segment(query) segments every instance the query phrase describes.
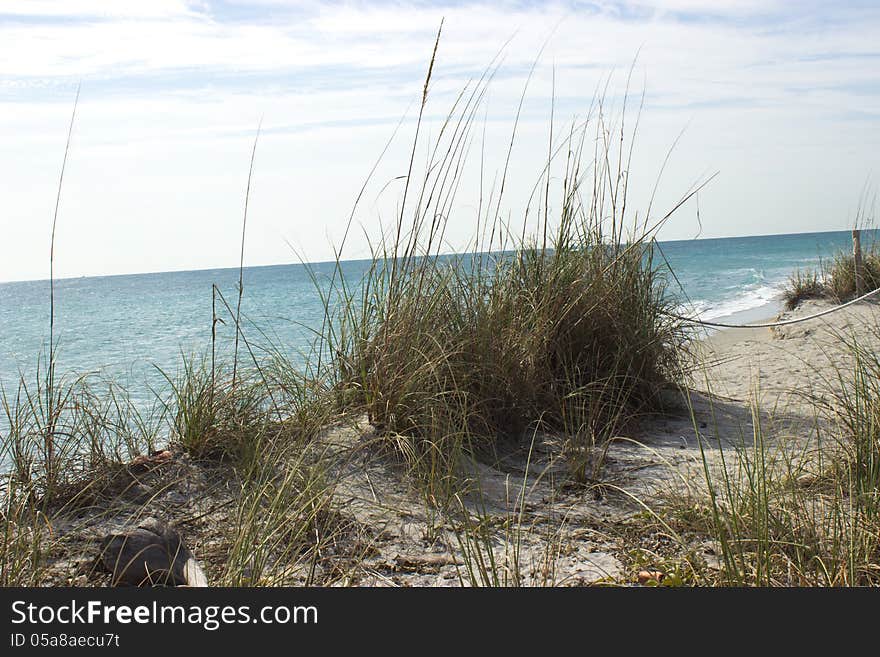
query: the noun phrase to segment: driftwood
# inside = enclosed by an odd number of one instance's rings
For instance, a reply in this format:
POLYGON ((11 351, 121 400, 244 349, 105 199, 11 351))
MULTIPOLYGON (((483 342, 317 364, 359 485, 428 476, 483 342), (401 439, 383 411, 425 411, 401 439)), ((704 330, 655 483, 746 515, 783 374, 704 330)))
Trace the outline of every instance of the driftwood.
POLYGON ((135 528, 119 534, 111 534, 102 541, 100 558, 103 565, 112 575, 112 585, 151 586, 185 586, 204 587, 208 585, 204 573, 190 551, 183 542, 179 533, 163 521, 151 517, 146 519, 135 528))

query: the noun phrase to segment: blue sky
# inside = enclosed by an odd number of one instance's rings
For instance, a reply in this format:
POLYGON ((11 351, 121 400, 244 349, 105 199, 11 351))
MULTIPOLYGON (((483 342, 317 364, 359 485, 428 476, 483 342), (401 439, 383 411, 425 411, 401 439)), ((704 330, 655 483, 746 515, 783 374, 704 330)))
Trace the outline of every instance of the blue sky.
MULTIPOLYGON (((264 131, 258 148, 246 257, 250 265, 295 261, 290 243, 309 260, 327 259, 341 238, 351 206, 368 171, 402 116, 406 117, 398 139, 389 150, 357 216, 360 228, 343 255, 360 258, 394 210, 401 189, 387 184, 405 171, 414 113, 437 24, 446 17, 428 111, 428 134, 469 79, 478 76, 507 39, 503 65, 486 98, 487 176, 501 168, 517 102, 533 59, 552 33, 529 90, 517 142, 506 204, 512 218, 522 214, 546 149, 553 71, 556 78, 556 119, 560 126, 586 113, 597 84, 611 74, 610 98, 620 100, 629 66, 638 51, 634 80, 646 97, 632 174, 632 208, 644 212, 664 158, 676 135, 684 131, 660 183, 655 213, 671 205, 698 179, 717 170, 720 174, 698 198, 703 237, 848 228, 855 215, 863 187, 876 177, 880 145, 880 11, 875 2, 786 2, 770 0, 646 0, 630 2, 346 2, 130 0, 0 0, 0 178, 3 182, 0 229, 0 280, 44 278, 57 177, 76 85, 83 86, 59 217, 56 269, 61 277, 236 265, 248 159, 255 129, 262 118, 264 131)), ((450 250, 465 245, 473 232, 476 174, 464 181, 448 232, 450 250)), ((696 203, 690 203, 667 224, 661 237, 686 238, 697 234, 696 203)))

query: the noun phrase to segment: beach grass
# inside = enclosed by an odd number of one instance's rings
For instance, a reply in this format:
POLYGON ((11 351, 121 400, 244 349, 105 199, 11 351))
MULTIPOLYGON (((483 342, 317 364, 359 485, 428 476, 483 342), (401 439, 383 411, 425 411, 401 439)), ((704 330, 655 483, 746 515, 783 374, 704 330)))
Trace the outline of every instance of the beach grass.
MULTIPOLYGON (((426 149, 432 154, 422 178, 408 180, 394 228, 372 246, 373 265, 360 285, 339 290, 340 301, 327 321, 327 339, 345 408, 362 410, 418 475, 439 490, 447 488, 461 459, 494 454, 499 442, 523 442, 535 428, 564 431, 573 472, 585 481, 601 470, 601 455, 610 438, 641 415, 659 410, 661 390, 677 381, 685 361, 686 339, 683 323, 671 314, 676 301, 667 288, 667 270, 656 261, 653 237, 669 215, 641 219, 627 212, 627 190, 633 135, 623 132, 626 98, 618 116, 607 116, 603 97, 593 98, 590 117, 555 133, 551 116, 547 162, 538 170, 534 196, 519 225, 501 209, 508 165, 497 183, 498 193, 476 211, 477 231, 466 253, 443 255, 444 239, 479 108, 494 72, 490 68, 472 88, 464 90, 446 116, 436 140, 426 145, 417 123, 412 153, 426 149), (538 216, 534 229, 526 229, 530 212, 538 216)), ((424 86, 429 88, 433 59, 424 86)), ((509 149, 517 138, 514 126, 509 149)))
MULTIPOLYGON (((839 302, 844 302, 856 297, 855 261, 852 254, 842 252, 835 255, 824 272, 825 285, 829 296, 839 302)), ((864 250, 862 263, 863 271, 863 291, 866 292, 874 290, 880 287, 880 249, 876 244, 872 244, 868 249, 864 250)))
MULTIPOLYGON (((743 425, 738 439, 724 438, 718 426, 701 431, 693 419, 702 457, 702 483, 684 494, 680 488, 662 496, 656 507, 665 534, 680 537, 666 553, 668 568, 690 569, 699 584, 717 586, 875 586, 880 584, 880 516, 878 512, 878 476, 880 400, 880 364, 873 350, 866 347, 865 333, 851 332, 837 336, 849 363, 815 372, 821 383, 814 392, 795 391, 804 397, 812 417, 802 418, 794 434, 781 438, 773 414, 760 407, 757 390, 750 404, 750 421, 743 425), (715 565, 708 569, 703 555, 694 553, 694 544, 709 545, 715 565)), ((865 330, 878 338, 876 325, 865 330)))
MULTIPOLYGON (((615 545, 620 559, 640 572, 635 581, 669 585, 860 585, 880 583, 880 360, 857 334, 842 338, 854 366, 836 370, 813 400, 815 452, 771 438, 764 409, 753 399, 739 442, 728 448, 718 427, 706 427, 689 408, 702 462, 699 481, 677 472, 684 483, 663 496, 638 497, 605 471, 610 449, 632 435, 670 411, 669 392, 689 396, 693 335, 681 320, 654 237, 665 221, 701 188, 692 189, 667 213, 637 215, 627 203, 634 135, 625 133, 626 99, 616 115, 603 97, 593 98, 587 118, 558 130, 551 112, 547 161, 539 165, 532 200, 517 224, 503 204, 516 126, 496 190, 477 210, 474 238, 465 253, 445 254, 445 235, 495 64, 458 96, 431 143, 421 130, 439 43, 439 33, 426 75, 406 183, 393 226, 372 248, 372 265, 362 281, 345 280, 338 264, 328 288, 315 281, 325 317, 305 366, 296 365, 270 345, 255 349, 241 315, 247 210, 243 219, 238 294, 234 309, 214 287, 210 356, 182 355, 178 372, 163 372, 169 391, 156 393, 152 412, 147 412, 119 385, 89 375, 68 379, 55 373, 54 309, 51 315, 48 358, 38 362, 34 381, 21 377, 16 390, 2 390, 2 515, 0 519, 0 585, 102 584, 97 563, 78 564, 75 578, 57 567, 96 549, 78 536, 94 534, 106 519, 132 526, 151 513, 166 512, 192 538, 213 583, 231 586, 357 585, 365 576, 394 584, 399 572, 374 559, 388 532, 369 525, 376 513, 399 514, 404 525, 421 512, 421 545, 443 546, 458 584, 476 586, 557 585, 574 578, 558 565, 588 530, 615 545), (568 532, 571 506, 584 513, 598 501, 624 509, 616 517, 568 532), (216 361, 217 300, 235 329, 232 366, 216 361), (567 503, 568 511, 535 518, 533 493, 541 485, 567 503), (378 473, 403 480, 405 492, 376 490, 370 477, 378 473), (505 484, 493 493, 480 473, 498 467, 505 484), (711 542, 718 563, 710 569, 693 546, 711 542), (423 507, 394 508, 413 489, 423 507), (500 470, 503 457, 520 454, 515 469, 500 470), (428 150, 429 162, 419 174, 415 154, 428 150), (715 430, 716 453, 709 457, 707 434, 715 430)), ((813 297, 853 298, 853 262, 841 253, 816 272, 796 272, 785 294, 789 308, 813 297)), ((880 255, 872 248, 865 255, 866 286, 880 286, 880 255)), ((592 583, 632 583, 627 572, 592 583)), ((249 198, 254 167, 255 139, 245 196, 249 198)), ((397 570, 414 560, 397 555, 397 570)))
POLYGON ((799 269, 795 273, 791 275, 783 291, 783 297, 784 305, 786 310, 793 310, 799 306, 803 300, 825 298, 827 291, 824 282, 816 271, 804 271, 799 269))
MULTIPOLYGON (((857 296, 855 258, 851 252, 839 251, 822 263, 817 270, 798 270, 789 279, 783 291, 783 299, 787 310, 792 310, 806 299, 827 299, 839 303, 850 301, 857 296)), ((880 288, 880 247, 873 242, 862 254, 862 294, 880 288)))

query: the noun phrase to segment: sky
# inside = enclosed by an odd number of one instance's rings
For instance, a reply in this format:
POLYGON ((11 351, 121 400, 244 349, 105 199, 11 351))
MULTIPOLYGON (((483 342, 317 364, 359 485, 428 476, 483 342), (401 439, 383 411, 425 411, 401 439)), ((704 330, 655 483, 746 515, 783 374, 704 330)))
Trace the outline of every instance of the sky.
MULTIPOLYGON (((698 181, 719 174, 662 226, 662 240, 847 229, 876 178, 880 159, 880 7, 877 3, 762 0, 651 0, 576 2, 298 2, 279 0, 0 0, 0 281, 43 279, 49 275, 49 244, 60 170, 76 91, 81 88, 58 212, 54 275, 64 277, 237 266, 249 165, 257 127, 261 125, 249 198, 245 265, 330 260, 341 242, 356 198, 387 143, 391 142, 364 190, 342 258, 361 258, 394 218, 401 200, 426 70, 439 22, 444 20, 417 157, 421 163, 459 91, 483 73, 500 51, 502 60, 478 114, 480 141, 470 150, 456 202, 449 210, 445 250, 465 249, 474 234, 480 188, 502 172, 519 101, 534 62, 519 121, 503 203, 512 224, 525 215, 528 197, 546 162, 550 125, 558 135, 588 116, 597 88, 606 89, 609 116, 620 109, 631 69, 629 107, 642 105, 631 166, 629 212, 647 213, 653 189, 658 189, 650 214, 661 216, 698 181)), ((551 174, 551 213, 561 190, 561 175, 551 174)))

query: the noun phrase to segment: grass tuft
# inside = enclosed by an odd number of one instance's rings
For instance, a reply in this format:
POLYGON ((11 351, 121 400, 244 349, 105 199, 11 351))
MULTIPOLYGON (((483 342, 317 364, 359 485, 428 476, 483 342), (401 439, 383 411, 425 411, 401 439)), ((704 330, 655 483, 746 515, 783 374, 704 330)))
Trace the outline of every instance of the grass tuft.
MULTIPOLYGON (((823 263, 818 270, 798 271, 790 277, 783 291, 783 298, 786 310, 794 310, 803 300, 825 298, 837 303, 844 303, 856 297, 855 261, 852 253, 841 251, 833 255, 831 259, 823 263)), ((863 293, 880 288, 880 247, 875 243, 863 252, 863 293)))
POLYGON ((493 452, 501 442, 521 442, 536 428, 562 430, 572 437, 567 451, 575 460, 571 471, 580 479, 590 479, 601 459, 601 450, 616 433, 642 415, 662 408, 660 390, 677 381, 685 360, 686 330, 671 314, 675 301, 667 289, 667 270, 655 261, 653 233, 665 219, 650 224, 625 216, 627 176, 619 169, 629 156, 629 143, 608 143, 606 118, 600 113, 553 145, 541 178, 547 177, 535 232, 526 232, 528 209, 520 232, 501 220, 501 203, 488 204, 478 222, 487 229, 477 235, 468 253, 449 257, 440 251, 466 153, 464 145, 484 90, 478 86, 467 99, 459 98, 441 130, 420 188, 407 187, 412 202, 401 207, 399 225, 373 248, 373 266, 359 287, 341 289, 327 339, 335 356, 338 394, 348 408, 361 408, 412 467, 434 481, 452 478, 461 456, 493 452), (551 212, 549 177, 555 154, 567 153, 555 213, 551 212), (599 143, 607 143, 589 163, 580 159, 592 129, 599 143), (585 202, 581 194, 588 188, 592 193, 585 202))
POLYGON ((822 298, 826 296, 826 288, 818 273, 814 271, 807 271, 797 270, 789 279, 783 291, 783 299, 786 310, 792 310, 799 306, 804 300, 822 298))

